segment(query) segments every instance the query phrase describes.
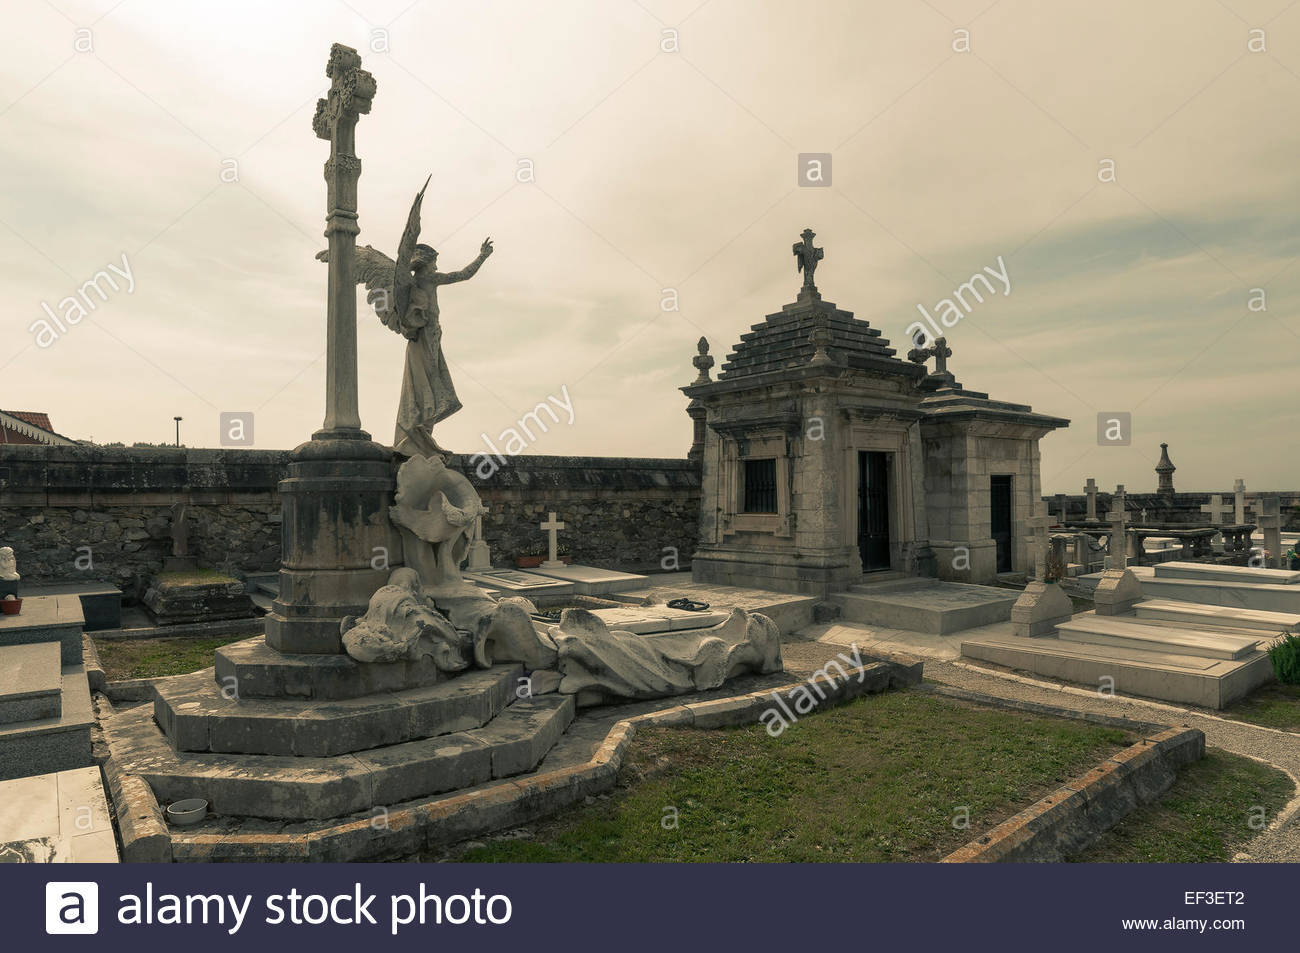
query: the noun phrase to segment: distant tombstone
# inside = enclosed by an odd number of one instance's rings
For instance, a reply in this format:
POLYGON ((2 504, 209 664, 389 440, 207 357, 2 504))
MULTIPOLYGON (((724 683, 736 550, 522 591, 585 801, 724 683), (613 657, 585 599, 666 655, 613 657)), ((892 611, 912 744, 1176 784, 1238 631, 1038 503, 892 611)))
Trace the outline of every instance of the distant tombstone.
POLYGON ((1218 526, 1223 524, 1225 515, 1229 512, 1229 508, 1224 504, 1222 496, 1218 494, 1215 494, 1210 497, 1210 502, 1201 506, 1200 511, 1207 514, 1211 525, 1218 526))
POLYGON ((1280 498, 1274 493, 1261 498, 1260 503, 1258 522, 1262 531, 1264 548, 1268 555, 1268 568, 1283 568, 1283 552, 1281 538, 1281 511, 1280 498))
POLYGON ((1087 499, 1086 519, 1089 521, 1097 521, 1097 485, 1094 479, 1090 477, 1086 482, 1085 491, 1087 499))
POLYGON ((475 518, 473 536, 468 549, 468 562, 466 568, 470 571, 490 570, 492 568, 489 546, 483 538, 482 529, 482 513, 475 518))
POLYGON ((1239 478, 1235 481, 1234 488, 1234 519, 1236 524, 1240 525, 1246 523, 1245 510, 1245 481, 1239 478))
POLYGON ((1053 523, 1053 519, 1050 514, 1042 514, 1026 518, 1026 525, 1032 534, 1032 542, 1035 570, 1035 578, 1041 581, 1045 580, 1047 565, 1049 545, 1049 528, 1053 523))
POLYGON ((189 528, 188 502, 177 502, 171 506, 171 526, 172 552, 170 556, 164 559, 164 572, 183 572, 197 569, 197 560, 189 551, 189 528))
POLYGON ((1057 504, 1059 515, 1059 525, 1065 525, 1067 521, 1067 498, 1065 494, 1059 493, 1055 495, 1055 500, 1057 504))
POLYGON ((558 557, 558 531, 565 528, 565 524, 557 519, 557 514, 551 510, 548 520, 540 524, 540 528, 548 533, 548 559, 541 564, 544 568, 557 568, 565 565, 558 557))

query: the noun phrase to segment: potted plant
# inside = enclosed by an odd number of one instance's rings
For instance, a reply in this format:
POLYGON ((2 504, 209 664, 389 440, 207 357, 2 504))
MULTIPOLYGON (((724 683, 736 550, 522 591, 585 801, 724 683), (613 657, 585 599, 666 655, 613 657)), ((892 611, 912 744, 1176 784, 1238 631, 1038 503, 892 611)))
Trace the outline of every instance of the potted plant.
POLYGON ((523 569, 539 567, 545 558, 541 545, 536 542, 522 545, 515 557, 515 564, 517 568, 523 569))
POLYGON ((5 596, 4 600, 0 600, 0 612, 6 615, 18 615, 21 611, 22 600, 12 593, 5 596))

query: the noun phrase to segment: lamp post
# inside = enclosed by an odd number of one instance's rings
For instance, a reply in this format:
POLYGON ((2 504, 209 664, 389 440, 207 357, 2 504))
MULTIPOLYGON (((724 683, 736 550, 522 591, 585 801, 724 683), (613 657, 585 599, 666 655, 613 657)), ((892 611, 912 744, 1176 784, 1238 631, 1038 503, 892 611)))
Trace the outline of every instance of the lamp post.
POLYGON ((176 446, 179 447, 180 445, 179 428, 180 422, 184 419, 180 416, 175 416, 174 419, 176 426, 176 446))

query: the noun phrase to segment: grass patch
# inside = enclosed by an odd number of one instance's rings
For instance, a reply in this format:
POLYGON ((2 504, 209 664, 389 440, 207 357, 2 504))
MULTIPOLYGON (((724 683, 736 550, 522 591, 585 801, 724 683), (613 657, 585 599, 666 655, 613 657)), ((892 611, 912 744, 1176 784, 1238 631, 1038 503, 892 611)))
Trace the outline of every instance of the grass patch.
POLYGON ((920 692, 896 692, 872 697, 805 718, 774 739, 759 725, 723 730, 648 728, 638 730, 613 793, 563 812, 531 829, 528 837, 503 837, 465 850, 457 859, 470 862, 709 862, 935 861, 1133 741, 1125 732, 1088 723, 971 706, 920 692), (954 818, 969 810, 969 828, 954 828, 954 818))
POLYGON ((1270 683, 1257 689, 1246 697, 1219 713, 1224 717, 1287 731, 1300 732, 1300 685, 1290 685, 1278 683, 1270 683))
POLYGON ((240 634, 206 638, 167 638, 96 641, 96 648, 108 680, 150 678, 191 673, 213 665, 213 652, 221 646, 252 637, 258 633, 251 631, 240 634))
POLYGON ((1181 769, 1172 788, 1160 800, 1138 808, 1073 860, 1092 862, 1160 862, 1183 863, 1226 862, 1265 827, 1294 794, 1294 785, 1283 772, 1248 758, 1211 748, 1204 759, 1181 769))

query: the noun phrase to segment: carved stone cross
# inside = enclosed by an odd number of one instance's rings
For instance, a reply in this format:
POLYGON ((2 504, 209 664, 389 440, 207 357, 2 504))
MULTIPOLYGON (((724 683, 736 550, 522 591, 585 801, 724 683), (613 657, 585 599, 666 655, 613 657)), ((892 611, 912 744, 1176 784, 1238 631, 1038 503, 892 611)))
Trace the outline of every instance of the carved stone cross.
POLYGON ((326 412, 323 429, 327 431, 360 431, 357 375, 355 264, 355 237, 359 230, 357 223, 357 184, 362 167, 355 153, 355 127, 360 115, 368 112, 377 87, 371 74, 361 69, 361 58, 355 49, 334 43, 325 72, 332 82, 327 98, 318 100, 312 126, 317 136, 331 143, 330 156, 323 169, 327 185, 328 290, 326 376, 326 412))
POLYGON ((1026 525, 1032 534, 1033 540, 1032 545, 1034 550, 1035 578, 1041 581, 1045 581, 1048 553, 1050 543, 1048 534, 1054 520, 1050 513, 1045 513, 1026 518, 1026 525))
POLYGON ((1088 478, 1085 487, 1085 491, 1087 498, 1087 505, 1086 518, 1090 521, 1095 521, 1097 517, 1096 503, 1097 499, 1097 486, 1093 478, 1088 478))
POLYGON ((1230 511, 1230 507, 1226 506, 1223 502, 1222 495, 1215 494, 1210 497, 1210 502, 1200 506, 1200 511, 1208 515, 1210 523, 1215 526, 1222 525, 1224 521, 1224 515, 1230 511))
POLYGON ((1234 488, 1234 520, 1237 525, 1246 523, 1245 510, 1245 481, 1239 478, 1235 481, 1234 488))
POLYGON ((172 504, 171 511, 172 518, 171 522, 172 556, 177 557, 189 557, 189 538, 188 505, 185 501, 172 504))
POLYGON ((793 245, 793 253, 797 260, 797 269, 803 273, 803 283, 800 296, 820 297, 814 282, 814 273, 819 261, 824 258, 824 249, 812 245, 815 234, 811 229, 805 228, 801 234, 802 241, 793 245))
POLYGON ((946 337, 941 336, 936 338, 933 345, 929 347, 916 347, 909 351, 908 359, 914 363, 923 364, 931 357, 935 358, 936 365, 934 374, 939 375, 944 375, 948 373, 947 366, 947 358, 952 356, 952 351, 947 345, 946 337))
POLYGON ((540 524, 540 528, 548 533, 548 559, 542 563, 542 567, 553 568, 565 565, 558 557, 558 531, 565 528, 565 524, 557 519, 557 514, 551 510, 548 520, 540 524))
POLYGON ((1117 485, 1115 493, 1112 498, 1112 505, 1108 517, 1111 527, 1109 545, 1110 569, 1123 570, 1127 567, 1126 496, 1124 485, 1117 485))
POLYGON ((1267 564, 1268 568, 1283 568, 1284 555, 1281 540, 1281 508, 1279 495, 1270 494, 1261 497, 1257 509, 1256 521, 1263 535, 1263 548, 1268 553, 1267 564))

